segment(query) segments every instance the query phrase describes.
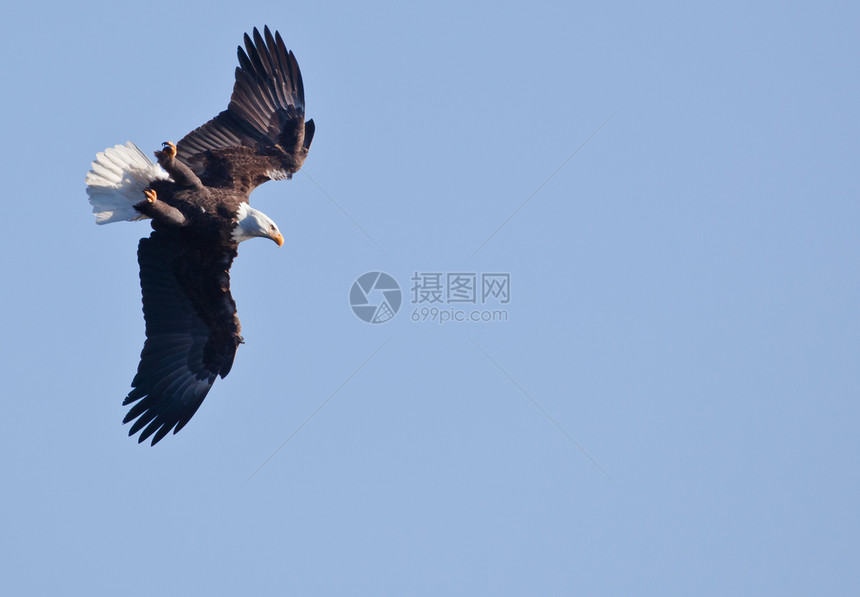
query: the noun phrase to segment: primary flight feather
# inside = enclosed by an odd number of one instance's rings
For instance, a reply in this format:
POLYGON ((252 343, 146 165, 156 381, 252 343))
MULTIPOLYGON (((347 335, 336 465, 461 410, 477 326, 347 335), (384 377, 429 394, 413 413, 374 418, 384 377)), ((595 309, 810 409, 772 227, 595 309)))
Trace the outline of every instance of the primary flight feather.
POLYGON ((314 120, 305 121, 304 88, 297 60, 279 35, 264 27, 263 35, 255 28, 252 36, 244 35, 244 48, 239 47, 234 89, 227 109, 174 144, 167 141, 155 155, 159 164, 154 164, 131 142, 99 152, 86 179, 88 196, 98 224, 150 218, 153 232, 139 242, 138 253, 146 339, 132 389, 122 404, 131 406, 123 422, 132 424, 129 435, 140 432, 139 443, 152 436, 152 446, 171 431, 178 432, 197 411, 218 376, 225 377, 231 369, 238 345, 242 342, 241 329, 229 285, 229 271, 240 242, 255 237, 269 238, 281 246, 284 238, 271 218, 247 204, 251 191, 265 181, 289 178, 302 167, 314 134, 314 120))

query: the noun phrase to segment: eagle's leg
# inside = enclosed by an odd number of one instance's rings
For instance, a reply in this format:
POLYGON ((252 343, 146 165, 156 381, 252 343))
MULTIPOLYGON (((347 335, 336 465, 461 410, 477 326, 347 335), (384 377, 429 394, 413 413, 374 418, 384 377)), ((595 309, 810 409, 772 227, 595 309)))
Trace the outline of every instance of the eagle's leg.
POLYGON ((142 214, 151 218, 175 226, 183 226, 186 222, 185 216, 177 209, 157 199, 156 191, 148 187, 144 192, 145 199, 133 206, 135 210, 142 214))
POLYGON ((200 189, 204 186, 195 173, 186 165, 176 158, 177 152, 176 146, 173 142, 167 141, 162 144, 163 149, 155 152, 158 162, 178 185, 188 187, 192 187, 200 189))

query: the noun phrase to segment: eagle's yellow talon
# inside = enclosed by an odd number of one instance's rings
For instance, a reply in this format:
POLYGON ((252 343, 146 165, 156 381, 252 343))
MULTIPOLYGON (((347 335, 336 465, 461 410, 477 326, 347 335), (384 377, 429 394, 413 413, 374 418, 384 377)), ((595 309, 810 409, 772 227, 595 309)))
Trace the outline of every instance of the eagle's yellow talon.
POLYGON ((168 141, 162 142, 163 149, 155 152, 156 157, 161 158, 169 159, 173 159, 176 155, 177 152, 175 143, 168 141))
POLYGON ((157 195, 155 191, 151 189, 146 189, 145 188, 144 193, 146 199, 149 203, 153 203, 157 200, 157 195))

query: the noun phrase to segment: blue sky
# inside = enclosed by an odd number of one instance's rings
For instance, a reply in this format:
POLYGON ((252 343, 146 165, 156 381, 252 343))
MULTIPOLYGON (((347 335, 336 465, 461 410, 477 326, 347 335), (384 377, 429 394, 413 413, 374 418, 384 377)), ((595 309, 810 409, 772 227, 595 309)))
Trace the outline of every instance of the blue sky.
POLYGON ((3 594, 602 595, 852 594, 857 592, 860 393, 860 243, 858 239, 858 9, 852 3, 565 3, 299 4, 249 1, 227 11, 207 3, 22 5, 1 9, 4 92, 2 161, 5 184, 3 401, 2 590, 3 594), (219 380, 190 425, 153 448, 126 437, 122 408, 144 339, 135 251, 146 223, 95 226, 82 182, 96 152, 131 139, 147 153, 195 128, 227 106, 241 34, 263 24, 279 30, 299 60, 317 133, 303 175, 257 189, 251 203, 277 221, 287 240, 283 249, 261 240, 243 244, 231 278, 246 341, 227 380, 219 380), (416 273, 509 273, 509 302, 489 305, 508 319, 495 322, 415 322, 410 279, 416 273), (400 283, 404 304, 387 323, 366 324, 349 309, 349 290, 361 273, 383 271, 400 283))

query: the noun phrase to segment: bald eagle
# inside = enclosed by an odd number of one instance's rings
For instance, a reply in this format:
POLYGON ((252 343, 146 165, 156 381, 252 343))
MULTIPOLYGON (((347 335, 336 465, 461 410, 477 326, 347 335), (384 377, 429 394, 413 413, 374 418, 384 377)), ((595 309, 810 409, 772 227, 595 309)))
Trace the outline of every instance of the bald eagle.
POLYGON ((151 219, 152 233, 139 241, 138 257, 146 338, 132 389, 122 404, 132 405, 122 423, 133 422, 128 435, 140 432, 139 443, 152 436, 152 445, 183 428, 195 414, 218 376, 223 378, 230 372, 238 345, 244 341, 230 289, 229 271, 240 242, 255 237, 269 238, 282 247, 284 240, 277 226, 269 217, 248 205, 249 194, 264 181, 290 178, 304 163, 315 131, 313 120, 304 121, 305 109, 302 77, 294 54, 287 50, 280 34, 265 27, 262 36, 258 30, 244 36, 244 50, 240 45, 233 92, 227 109, 177 142, 165 142, 156 155, 158 164, 153 163, 131 142, 99 152, 86 179, 87 193, 98 223, 151 219))

